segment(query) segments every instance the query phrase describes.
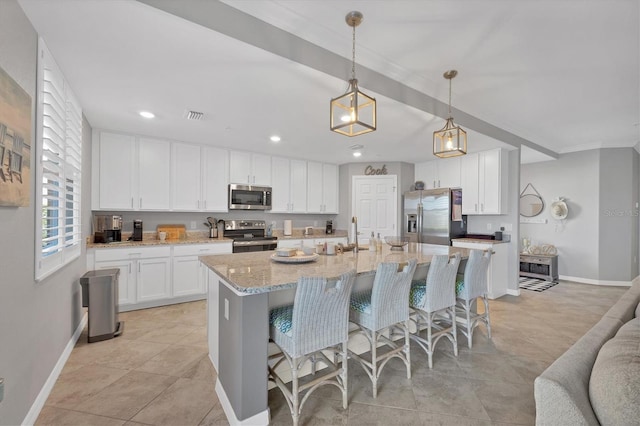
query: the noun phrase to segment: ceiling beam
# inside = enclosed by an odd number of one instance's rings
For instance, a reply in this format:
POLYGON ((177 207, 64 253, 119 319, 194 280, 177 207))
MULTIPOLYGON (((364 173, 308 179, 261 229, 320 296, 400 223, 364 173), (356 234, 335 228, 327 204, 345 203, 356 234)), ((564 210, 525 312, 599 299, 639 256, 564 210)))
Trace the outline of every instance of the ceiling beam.
MULTIPOLYGON (((351 67, 350 60, 254 17, 217 0, 137 0, 140 2, 264 50, 332 76, 346 81, 349 77, 348 71, 351 67)), ((359 81, 366 82, 366 88, 389 98, 444 119, 448 118, 448 104, 441 101, 367 67, 359 65, 358 70, 359 81)), ((559 154, 551 150, 457 109, 452 108, 452 113, 458 124, 515 147, 525 146, 557 159, 559 154)))

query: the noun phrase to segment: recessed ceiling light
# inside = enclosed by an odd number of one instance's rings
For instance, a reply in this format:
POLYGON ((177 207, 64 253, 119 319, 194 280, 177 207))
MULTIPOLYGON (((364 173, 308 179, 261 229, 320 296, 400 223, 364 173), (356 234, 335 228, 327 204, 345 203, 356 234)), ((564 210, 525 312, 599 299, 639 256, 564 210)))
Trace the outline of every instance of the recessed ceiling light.
POLYGON ((155 114, 152 113, 148 111, 140 111, 139 113, 142 117, 150 119, 155 117, 155 114))
POLYGON ((355 152, 353 152, 353 156, 355 157, 359 157, 363 154, 361 152, 357 151, 355 152))
POLYGON ((270 137, 270 140, 273 142, 280 142, 281 140, 280 136, 274 135, 270 137))

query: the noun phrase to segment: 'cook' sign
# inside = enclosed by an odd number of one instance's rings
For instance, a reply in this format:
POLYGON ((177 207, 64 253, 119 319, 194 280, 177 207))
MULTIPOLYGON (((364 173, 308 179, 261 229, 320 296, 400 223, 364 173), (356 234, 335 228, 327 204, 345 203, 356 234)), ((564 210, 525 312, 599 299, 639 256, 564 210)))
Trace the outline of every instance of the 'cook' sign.
POLYGON ((371 165, 368 165, 365 169, 364 174, 367 175, 387 175, 387 173, 386 164, 379 168, 375 168, 371 165))

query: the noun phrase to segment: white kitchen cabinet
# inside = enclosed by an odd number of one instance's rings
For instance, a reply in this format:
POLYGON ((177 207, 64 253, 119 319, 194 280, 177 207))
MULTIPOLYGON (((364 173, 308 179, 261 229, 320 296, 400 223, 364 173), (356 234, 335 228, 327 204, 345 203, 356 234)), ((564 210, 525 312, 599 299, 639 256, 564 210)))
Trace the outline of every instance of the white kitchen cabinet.
POLYGON ((307 191, 306 185, 307 179, 307 162, 299 160, 292 160, 280 157, 272 157, 272 207, 271 212, 276 213, 306 213, 307 191))
POLYGON ((172 146, 172 186, 172 210, 183 211, 228 211, 227 195, 228 189, 228 150, 174 142, 172 146))
POLYGON ((173 247, 172 266, 172 296, 182 296, 198 294, 206 294, 206 275, 208 268, 202 265, 198 256, 203 256, 227 253, 232 253, 232 242, 228 243, 214 244, 184 245, 173 247))
POLYGON ((134 192, 134 161, 136 157, 136 142, 135 137, 131 136, 102 132, 95 135, 93 142, 94 170, 93 177, 99 182, 94 182, 93 186, 95 194, 93 208, 98 209, 132 210, 133 206, 134 192))
POLYGON ((307 179, 307 213, 338 213, 338 169, 336 165, 313 162, 307 162, 307 168, 308 172, 307 179))
POLYGON ((203 147, 203 185, 203 196, 204 202, 202 207, 204 211, 217 212, 228 212, 228 206, 229 163, 229 153, 227 150, 213 147, 203 147))
POLYGON ((136 294, 135 275, 132 274, 133 262, 128 259, 123 260, 118 260, 98 262, 95 263, 95 269, 99 270, 108 269, 119 269, 120 271, 118 281, 118 303, 119 307, 125 307, 134 304, 136 301, 136 294))
POLYGON ((203 208, 202 193, 202 168, 201 147, 197 145, 178 143, 173 143, 172 148, 172 159, 171 157, 172 171, 171 187, 172 199, 171 206, 172 210, 189 211, 198 211, 203 208))
POLYGON ((100 182, 93 187, 98 189, 98 195, 93 198, 98 200, 98 205, 93 207, 98 210, 170 210, 170 159, 171 155, 170 142, 104 132, 99 132, 94 140, 94 155, 99 157, 92 163, 98 169, 94 176, 100 182))
POLYGON ((271 186, 271 157, 267 155, 237 151, 230 151, 230 183, 242 184, 261 185, 271 186))
POLYGON ((169 210, 170 206, 170 187, 171 147, 170 142, 145 138, 138 138, 138 159, 137 163, 138 169, 138 209, 143 210, 169 210))
POLYGON ((461 159, 461 186, 463 191, 462 202, 462 213, 470 215, 485 215, 504 214, 508 213, 507 199, 508 195, 508 153, 501 148, 467 155, 461 159))
POLYGON ((168 298, 170 290, 170 265, 171 247, 138 247, 115 249, 96 249, 94 255, 94 269, 103 269, 116 268, 120 269, 119 282, 119 304, 126 310, 134 305, 147 301, 168 298))
POLYGON ((495 299, 507 294, 508 284, 508 259, 509 255, 508 251, 509 243, 482 243, 452 240, 453 247, 457 247, 480 250, 491 250, 493 251, 487 273, 488 295, 489 299, 495 299))
POLYGON ((454 158, 440 159, 415 164, 415 180, 425 182, 425 189, 443 188, 450 187, 460 187, 461 183, 461 161, 459 157, 454 158))

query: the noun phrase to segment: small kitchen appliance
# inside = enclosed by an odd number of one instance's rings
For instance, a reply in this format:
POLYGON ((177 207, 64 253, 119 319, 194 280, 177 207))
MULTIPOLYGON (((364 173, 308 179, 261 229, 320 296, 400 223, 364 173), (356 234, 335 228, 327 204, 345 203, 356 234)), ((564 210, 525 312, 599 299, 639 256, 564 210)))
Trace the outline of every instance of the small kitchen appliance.
POLYGON ((133 233, 131 237, 131 240, 136 241, 142 241, 143 239, 143 221, 138 219, 133 221, 133 233))
POLYGON ((325 233, 328 234, 333 234, 333 227, 332 220, 327 220, 326 223, 325 233))
POLYGON ((102 243, 121 242, 122 216, 116 215, 94 215, 93 219, 94 239, 94 243, 102 243))
POLYGON ((307 236, 313 235, 313 227, 309 226, 306 226, 304 231, 304 235, 307 236))
POLYGON ((284 220, 283 227, 283 234, 286 236, 291 236, 292 234, 292 221, 290 220, 284 220))

